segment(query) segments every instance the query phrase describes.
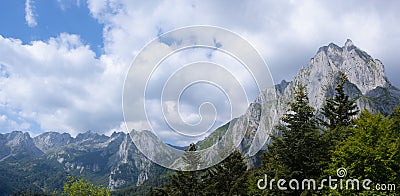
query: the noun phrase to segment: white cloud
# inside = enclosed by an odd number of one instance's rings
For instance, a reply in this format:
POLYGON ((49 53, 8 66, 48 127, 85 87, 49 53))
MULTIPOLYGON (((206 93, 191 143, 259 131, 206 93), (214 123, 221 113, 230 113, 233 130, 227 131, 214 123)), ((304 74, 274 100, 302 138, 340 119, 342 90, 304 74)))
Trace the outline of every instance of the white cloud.
MULTIPOLYGON (((298 2, 265 1, 237 2, 233 3, 224 1, 186 1, 136 2, 123 0, 117 1, 100 1, 88 0, 89 5, 92 15, 104 23, 106 27, 104 32, 105 40, 105 49, 109 54, 113 54, 125 63, 129 63, 134 55, 151 39, 161 30, 165 32, 182 26, 203 24, 219 26, 232 30, 243 35, 255 45, 269 64, 277 83, 282 79, 290 79, 297 71, 300 66, 305 65, 320 46, 334 42, 340 45, 348 38, 352 39, 354 43, 368 52, 375 57, 384 61, 390 77, 390 70, 396 68, 396 62, 400 60, 390 51, 395 51, 399 43, 398 33, 400 28, 397 24, 400 17, 400 13, 394 8, 400 6, 400 2, 390 1, 384 3, 375 1, 351 2, 344 1, 324 2, 314 0, 298 2), (391 54, 387 54, 388 50, 391 54)), ((400 84, 399 79, 395 83, 400 84)))
MULTIPOLYGON (((81 43, 79 36, 64 33, 55 38, 51 38, 47 41, 36 41, 29 44, 23 44, 18 40, 4 38, 0 36, 0 50, 3 55, 0 61, 10 75, 0 86, 1 91, 0 98, 1 103, 5 103, 9 106, 4 109, 9 113, 13 111, 21 111, 18 116, 23 119, 36 121, 42 130, 67 131, 74 135, 82 131, 92 130, 103 132, 113 128, 122 121, 121 106, 121 85, 122 78, 121 73, 116 74, 113 70, 118 69, 118 65, 105 65, 110 62, 107 57, 95 58, 95 54, 88 46, 81 43)), ((24 126, 18 128, 27 129, 28 127, 24 126)))
POLYGON ((81 1, 79 0, 72 1, 70 0, 57 0, 59 6, 61 10, 65 11, 70 8, 75 6, 79 8, 81 5, 81 1))
POLYGON ((400 44, 399 34, 400 28, 397 24, 399 21, 400 15, 395 8, 400 6, 399 2, 391 1, 380 3, 374 1, 352 2, 343 1, 325 2, 311 0, 298 2, 292 1, 288 2, 274 1, 253 1, 249 2, 239 1, 234 3, 225 1, 179 1, 135 2, 127 0, 106 0, 102 1, 88 0, 89 7, 93 16, 105 24, 104 32, 106 53, 122 64, 128 65, 142 47, 159 33, 189 25, 197 25, 202 24, 218 26, 232 30, 242 35, 252 43, 260 52, 270 67, 276 83, 283 79, 290 80, 300 67, 307 64, 309 60, 321 46, 334 42, 341 46, 349 37, 357 45, 371 54, 374 58, 379 58, 385 62, 387 72, 396 85, 400 85, 400 81, 389 74, 397 69, 397 64, 400 60, 398 55, 394 54, 400 44))
POLYGON ((0 123, 3 123, 7 121, 7 116, 3 114, 3 115, 0 116, 0 123))
POLYGON ((26 0, 25 3, 25 19, 29 27, 34 27, 38 24, 37 23, 35 16, 33 2, 32 0, 26 0))

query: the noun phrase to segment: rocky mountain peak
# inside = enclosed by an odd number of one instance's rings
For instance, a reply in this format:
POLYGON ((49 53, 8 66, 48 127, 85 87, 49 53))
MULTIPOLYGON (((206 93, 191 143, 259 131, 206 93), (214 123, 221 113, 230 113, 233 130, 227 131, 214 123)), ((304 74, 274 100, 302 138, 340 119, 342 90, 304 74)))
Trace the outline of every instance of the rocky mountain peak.
POLYGON ((332 83, 332 76, 339 72, 343 72, 347 75, 350 82, 356 85, 359 90, 364 94, 378 87, 387 87, 389 83, 386 78, 383 64, 378 60, 373 58, 366 52, 356 47, 352 41, 348 39, 343 47, 340 47, 332 43, 327 46, 324 46, 319 49, 316 55, 312 58, 307 66, 303 67, 295 79, 300 81, 315 88, 322 85, 328 85, 332 83))
POLYGON ((345 43, 345 46, 344 47, 348 48, 354 46, 353 42, 351 41, 353 40, 347 39, 345 43))
MULTIPOLYGON (((359 48, 348 38, 343 47, 340 47, 333 43, 320 48, 317 53, 310 61, 307 66, 304 66, 295 77, 291 85, 288 85, 289 89, 293 89, 297 83, 301 83, 307 86, 311 105, 318 109, 323 105, 324 100, 324 96, 330 95, 334 92, 328 92, 329 90, 333 91, 331 87, 340 72, 347 74, 349 86, 347 85, 345 90, 354 98, 358 99, 358 104, 360 109, 368 109, 374 112, 380 112, 384 114, 390 113, 392 108, 398 104, 400 97, 399 95, 400 91, 387 80, 382 62, 377 59, 373 59, 368 53, 359 48), (376 92, 384 92, 379 89, 386 89, 385 94, 379 94, 376 92)), ((288 91, 282 96, 293 96, 293 91, 288 91)), ((278 85, 277 91, 282 92, 281 85, 278 85)))
POLYGON ((120 137, 121 135, 125 135, 124 132, 117 132, 115 131, 111 134, 110 138, 120 137))
POLYGON ((342 52, 342 49, 344 48, 337 46, 339 45, 333 44, 335 43, 330 43, 327 48, 327 52, 331 52, 329 53, 336 52, 337 51, 342 52))
POLYGON ((276 87, 277 93, 283 94, 285 89, 286 89, 286 87, 291 83, 286 81, 287 80, 282 80, 280 83, 275 85, 276 87))
POLYGON ((20 131, 14 131, 9 134, 8 135, 7 137, 8 143, 6 143, 10 146, 17 146, 24 143, 30 142, 31 139, 29 133, 26 132, 24 133, 20 131))
POLYGON ((38 149, 34 144, 32 139, 29 134, 29 133, 26 132, 24 133, 20 131, 13 131, 13 132, 3 135, 0 139, 0 152, 0 162, 5 160, 10 157, 36 157, 40 156, 44 153, 38 149))
POLYGON ((33 138, 33 141, 34 143, 41 151, 46 152, 50 149, 57 148, 72 142, 73 139, 70 134, 66 133, 50 132, 45 132, 33 138))
MULTIPOLYGON (((231 127, 238 130, 250 130, 248 136, 242 141, 240 150, 246 155, 253 144, 260 143, 260 141, 269 141, 269 138, 257 138, 256 132, 261 129, 272 127, 278 123, 280 118, 288 109, 288 102, 293 101, 296 87, 300 83, 306 86, 310 105, 317 110, 317 116, 319 110, 324 104, 326 97, 331 97, 335 94, 334 89, 335 82, 341 72, 347 74, 348 80, 344 87, 345 92, 352 98, 356 99, 359 110, 367 109, 373 112, 379 112, 383 114, 389 114, 400 102, 400 90, 392 86, 385 76, 383 64, 378 60, 373 58, 364 51, 355 46, 349 38, 342 48, 333 43, 320 47, 315 56, 311 59, 307 65, 302 67, 294 79, 290 82, 283 81, 274 88, 263 90, 256 102, 261 105, 260 112, 247 113, 240 117, 231 127), (274 89, 277 94, 271 93, 274 89)), ((252 103, 247 111, 253 111, 256 105, 252 103)), ((277 134, 276 130, 271 130, 271 134, 277 134)))
POLYGON ((90 130, 83 133, 79 133, 76 137, 75 140, 81 142, 89 143, 98 142, 104 142, 108 140, 108 137, 103 134, 101 135, 98 133, 94 132, 90 130))

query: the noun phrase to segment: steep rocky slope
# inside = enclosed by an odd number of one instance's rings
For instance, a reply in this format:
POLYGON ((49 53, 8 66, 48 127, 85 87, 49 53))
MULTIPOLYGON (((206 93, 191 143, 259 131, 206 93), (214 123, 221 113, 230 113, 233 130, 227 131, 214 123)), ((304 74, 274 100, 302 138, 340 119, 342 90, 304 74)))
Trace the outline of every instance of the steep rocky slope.
MULTIPOLYGON (((291 101, 294 95, 296 85, 300 83, 306 86, 311 106, 317 109, 317 115, 319 110, 323 105, 326 97, 332 97, 334 94, 334 84, 340 72, 344 73, 348 76, 348 80, 345 85, 345 92, 352 98, 356 99, 359 110, 367 109, 375 113, 379 112, 386 115, 391 113, 392 109, 400 103, 400 90, 392 85, 385 76, 383 64, 378 59, 374 59, 364 51, 355 46, 351 40, 347 40, 344 46, 340 47, 332 43, 319 49, 317 53, 306 66, 302 67, 294 79, 290 82, 283 81, 272 89, 265 89, 255 101, 250 106, 245 114, 232 122, 228 132, 232 133, 245 134, 244 138, 239 145, 239 150, 243 152, 248 158, 249 167, 253 164, 255 160, 251 158, 253 156, 270 141, 270 134, 276 134, 272 127, 278 124, 280 118, 288 109, 288 102, 291 101)), ((222 138, 212 134, 206 139, 211 141, 213 137, 222 138)), ((230 141, 239 136, 234 135, 229 138, 230 141)))
MULTIPOLYGON (((15 131, 7 134, 0 134, 0 161, 4 166, 24 163, 19 167, 31 167, 29 160, 46 164, 51 164, 58 163, 64 169, 60 172, 67 174, 72 174, 76 176, 83 176, 93 182, 105 185, 113 189, 121 188, 132 185, 139 185, 153 176, 166 171, 153 163, 139 152, 133 143, 129 135, 121 132, 117 133, 113 133, 110 137, 89 131, 84 133, 79 134, 74 138, 66 133, 46 132, 33 138, 27 133, 15 131)), ((40 171, 31 171, 34 172, 42 172, 40 171)))

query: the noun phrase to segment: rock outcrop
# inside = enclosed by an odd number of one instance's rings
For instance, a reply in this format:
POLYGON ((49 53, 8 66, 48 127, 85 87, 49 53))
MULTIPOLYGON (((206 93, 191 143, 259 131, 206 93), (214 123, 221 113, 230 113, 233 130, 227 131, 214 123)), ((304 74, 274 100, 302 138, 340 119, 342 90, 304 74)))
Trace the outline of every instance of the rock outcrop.
MULTIPOLYGON (((400 90, 392 85, 385 76, 383 64, 378 59, 374 59, 364 51, 355 46, 351 40, 347 40, 344 46, 340 47, 332 43, 319 49, 317 53, 306 66, 303 66, 293 80, 290 82, 283 81, 274 88, 264 90, 259 96, 255 102, 250 105, 247 112, 236 120, 231 122, 230 129, 238 129, 230 133, 240 133, 239 129, 246 131, 245 136, 238 149, 244 153, 248 159, 248 165, 251 166, 254 162, 253 156, 257 153, 260 147, 265 148, 265 144, 269 143, 271 134, 277 134, 273 127, 279 123, 279 119, 287 111, 288 107, 287 103, 293 100, 296 86, 301 83, 306 86, 308 93, 310 105, 317 110, 317 114, 323 105, 326 98, 334 96, 334 87, 335 81, 338 77, 340 72, 346 73, 348 80, 344 87, 345 93, 356 100, 359 110, 367 109, 375 113, 379 112, 385 115, 390 114, 393 108, 400 104, 400 90)), ((229 136, 228 137, 235 138, 235 136, 229 136)))

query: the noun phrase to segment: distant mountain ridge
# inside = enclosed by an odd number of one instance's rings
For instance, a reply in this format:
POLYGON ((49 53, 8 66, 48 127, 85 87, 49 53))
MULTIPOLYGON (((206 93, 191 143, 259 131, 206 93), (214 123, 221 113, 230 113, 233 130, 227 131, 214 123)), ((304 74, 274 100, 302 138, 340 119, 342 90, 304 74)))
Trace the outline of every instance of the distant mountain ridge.
POLYGON ((4 161, 5 159, 14 157, 25 156, 38 157, 44 154, 40 149, 38 149, 34 143, 33 139, 30 137, 29 133, 24 133, 19 131, 15 131, 7 134, 0 134, 0 161, 4 161))
MULTIPOLYGON (((132 185, 139 185, 153 176, 165 170, 154 164, 139 152, 131 140, 129 135, 122 132, 114 132, 110 137, 89 131, 84 133, 80 133, 74 139, 69 133, 47 132, 43 133, 35 137, 31 138, 29 134, 18 131, 13 131, 12 133, 0 134, 0 163, 4 166, 22 160, 37 160, 45 164, 51 161, 58 162, 65 173, 80 176, 84 176, 94 182, 99 183, 114 189, 122 188, 132 185)), ((25 166, 30 168, 30 165, 25 166)))
MULTIPOLYGON (((356 98, 359 110, 366 109, 376 113, 389 114, 400 102, 400 90, 392 85, 385 76, 383 64, 378 60, 373 58, 364 51, 355 46, 351 40, 347 40, 344 46, 340 47, 333 43, 319 48, 316 54, 307 65, 303 66, 291 82, 283 81, 270 89, 264 89, 257 99, 249 107, 246 113, 230 122, 230 129, 246 130, 238 148, 247 158, 249 167, 257 161, 254 155, 259 151, 253 146, 265 146, 270 141, 269 135, 265 138, 257 136, 257 131, 262 129, 267 130, 277 124, 280 118, 288 109, 287 103, 293 99, 296 85, 300 83, 306 85, 311 106, 318 110, 323 106, 325 98, 334 96, 334 81, 342 71, 349 77, 345 85, 345 92, 352 98, 356 98)), ((119 132, 115 132, 110 136, 101 135, 94 132, 87 132, 79 134, 74 138, 69 133, 46 132, 32 138, 29 134, 18 131, 0 135, 0 170, 5 174, 9 174, 15 169, 14 165, 22 160, 29 160, 18 166, 28 168, 23 171, 31 171, 29 168, 34 168, 31 163, 33 159, 35 164, 43 163, 51 171, 58 171, 79 176, 84 176, 92 181, 99 183, 114 189, 141 184, 147 180, 158 176, 166 171, 149 160, 138 150, 132 141, 129 134, 119 132)), ((229 125, 225 125, 211 134, 204 140, 197 143, 201 148, 205 148, 222 139, 229 125)), ((0 176, 0 194, 6 180, 0 176)), ((276 134, 276 130, 272 129, 268 134, 276 134)), ((238 138, 238 135, 231 135, 226 137, 238 138)), ((156 149, 156 142, 149 147, 156 149)), ((214 155, 210 154, 208 159, 212 159, 214 155)))

